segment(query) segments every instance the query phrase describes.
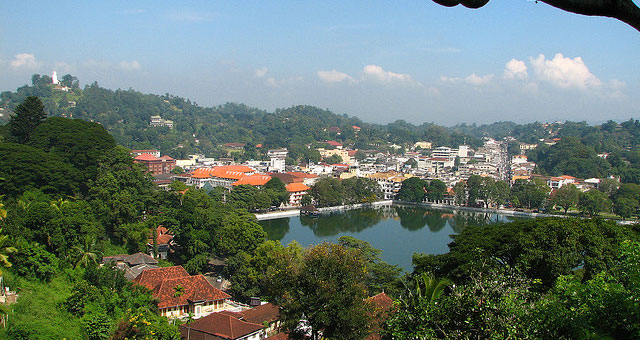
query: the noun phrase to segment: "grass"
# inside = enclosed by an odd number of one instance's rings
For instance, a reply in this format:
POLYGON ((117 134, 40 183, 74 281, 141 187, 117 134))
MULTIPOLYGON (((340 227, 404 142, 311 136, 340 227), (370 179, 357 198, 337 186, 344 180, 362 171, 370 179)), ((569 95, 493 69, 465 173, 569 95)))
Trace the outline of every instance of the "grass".
POLYGON ((4 274, 5 280, 5 285, 11 287, 11 290, 17 290, 19 294, 18 302, 10 307, 8 327, 0 331, 0 339, 15 339, 15 337, 33 339, 85 339, 79 320, 61 308, 59 304, 70 295, 72 284, 65 273, 61 273, 54 277, 50 283, 44 283, 25 279, 5 270, 4 274), (15 331, 20 331, 18 336, 15 331), (14 337, 9 337, 13 333, 14 337))

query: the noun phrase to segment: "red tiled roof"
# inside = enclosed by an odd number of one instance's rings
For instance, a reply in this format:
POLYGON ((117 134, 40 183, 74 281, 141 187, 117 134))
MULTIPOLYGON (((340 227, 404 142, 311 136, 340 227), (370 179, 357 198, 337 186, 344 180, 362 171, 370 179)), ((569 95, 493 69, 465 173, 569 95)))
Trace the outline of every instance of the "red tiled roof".
MULTIPOLYGON (((203 334, 197 334, 199 333, 203 333, 228 339, 237 339, 258 331, 264 328, 264 326, 240 320, 224 313, 214 313, 196 320, 190 325, 191 333, 191 339, 205 339, 205 336, 198 336, 203 334)), ((181 325, 181 333, 187 333, 187 327, 181 325)))
POLYGON ((264 324, 264 322, 270 323, 279 320, 279 307, 271 303, 267 303, 242 312, 240 313, 245 321, 257 324, 264 324))
POLYGON ((142 161, 155 161, 160 160, 160 159, 150 154, 145 153, 135 157, 135 160, 142 161))
POLYGON ((333 167, 349 167, 349 165, 347 164, 332 164, 333 167))
POLYGON ((283 332, 279 332, 281 333, 278 333, 265 339, 266 340, 288 340, 289 338, 288 334, 283 332))
POLYGON ((387 295, 383 292, 373 296, 366 299, 374 304, 377 311, 386 311, 390 310, 393 305, 393 300, 387 295))
POLYGON ((310 189, 311 188, 302 183, 298 182, 294 182, 287 185, 286 186, 286 190, 289 192, 297 192, 306 191, 310 189))
POLYGON ((245 176, 241 178, 236 182, 232 184, 233 186, 244 185, 262 186, 266 184, 272 177, 267 175, 253 174, 255 175, 245 176))
POLYGON ((348 150, 347 153, 349 157, 354 157, 358 150, 348 150))
POLYGON ((160 159, 169 160, 169 161, 176 160, 171 157, 167 155, 164 155, 160 157, 160 159))
POLYGON ((153 296, 159 299, 158 308, 165 308, 175 306, 187 305, 191 301, 210 301, 226 299, 232 296, 212 286, 203 275, 194 275, 192 276, 186 276, 168 279, 164 279, 161 283, 157 291, 153 296), (175 294, 176 290, 174 288, 180 285, 183 289, 183 293, 177 297, 175 294))
POLYGON ((163 280, 167 279, 183 277, 189 275, 187 271, 181 266, 174 266, 172 267, 168 267, 149 269, 143 271, 134 281, 136 283, 146 287, 155 292, 161 285, 163 280))
POLYGON ((330 140, 332 141, 327 141, 326 143, 332 146, 342 146, 342 144, 336 141, 330 140))
POLYGON ((319 177, 318 175, 306 173, 300 172, 287 172, 287 174, 290 174, 294 176, 302 179, 307 178, 315 178, 319 177))
POLYGON ((355 125, 354 125, 351 127, 355 130, 360 130, 361 128, 355 125))
POLYGON ((373 322, 370 335, 365 338, 367 340, 376 340, 381 339, 380 332, 382 329, 381 325, 388 319, 389 315, 388 313, 392 311, 393 305, 393 300, 383 292, 371 297, 367 298, 366 301, 374 304, 373 322))

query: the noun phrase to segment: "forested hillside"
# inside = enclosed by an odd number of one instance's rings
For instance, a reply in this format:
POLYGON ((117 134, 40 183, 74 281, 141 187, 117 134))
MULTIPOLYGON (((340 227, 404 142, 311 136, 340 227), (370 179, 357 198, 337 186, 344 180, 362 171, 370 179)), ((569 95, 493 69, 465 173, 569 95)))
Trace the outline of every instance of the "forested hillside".
MULTIPOLYGON (((231 142, 246 143, 245 157, 260 157, 253 147, 261 143, 267 148, 288 147, 294 160, 309 158, 303 146, 319 141, 336 140, 359 149, 378 149, 384 151, 389 143, 406 144, 422 141, 430 141, 436 146, 457 146, 461 144, 480 146, 484 137, 499 139, 510 137, 519 142, 541 145, 538 149, 529 153, 530 159, 538 163, 538 171, 543 174, 554 175, 565 174, 583 178, 617 175, 625 182, 639 183, 640 179, 640 121, 631 119, 620 124, 612 121, 593 127, 584 122, 528 123, 498 122, 484 125, 460 124, 449 128, 430 123, 417 125, 401 120, 385 125, 366 123, 355 117, 340 115, 316 107, 301 105, 269 112, 237 103, 229 103, 214 107, 203 107, 187 99, 167 94, 162 95, 146 94, 133 90, 112 90, 101 87, 95 82, 80 88, 78 79, 70 75, 63 76, 59 86, 52 85, 50 76, 36 74, 32 78, 32 84, 20 87, 14 92, 7 91, 0 94, 0 105, 8 114, 29 95, 41 98, 48 115, 83 119, 101 124, 114 137, 117 144, 134 149, 156 149, 175 158, 185 158, 188 154, 199 153, 214 157, 226 157, 228 152, 220 145, 231 142), (174 127, 150 127, 150 117, 155 115, 174 121, 174 127), (549 146, 540 142, 557 137, 564 142, 549 146), (606 160, 597 154, 608 153, 606 160)), ((513 153, 520 153, 517 143, 512 142, 509 149, 513 153)))

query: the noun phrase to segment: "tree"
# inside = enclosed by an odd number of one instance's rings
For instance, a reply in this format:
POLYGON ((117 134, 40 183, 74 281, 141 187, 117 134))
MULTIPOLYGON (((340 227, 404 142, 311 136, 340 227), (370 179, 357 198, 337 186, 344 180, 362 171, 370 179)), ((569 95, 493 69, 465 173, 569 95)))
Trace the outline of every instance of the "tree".
POLYGON ((578 203, 578 207, 582 212, 591 216, 595 216, 600 212, 607 211, 611 211, 611 200, 603 193, 595 189, 592 189, 586 192, 580 194, 578 203))
POLYGON ((298 266, 280 268, 282 278, 278 304, 281 308, 280 313, 282 325, 282 329, 293 334, 300 335, 306 331, 299 327, 301 320, 308 325, 312 340, 317 340, 322 338, 331 339, 362 339, 368 335, 371 315, 370 305, 365 301, 367 294, 364 282, 366 278, 365 262, 361 252, 335 244, 323 243, 307 249, 304 253, 302 261, 298 266))
POLYGON ((372 247, 368 242, 360 240, 350 236, 341 236, 338 240, 338 244, 344 247, 361 251, 366 263, 367 271, 367 278, 365 282, 370 296, 382 292, 392 296, 399 296, 401 285, 400 277, 402 270, 396 265, 391 265, 380 259, 381 250, 372 247))
POLYGON ((33 96, 29 96, 19 105, 14 109, 14 114, 10 119, 9 124, 10 140, 23 144, 28 141, 32 132, 40 123, 46 119, 47 115, 44 111, 44 106, 41 100, 37 97, 33 96))
MULTIPOLYGON (((571 0, 540 0, 540 1, 560 9, 573 13, 590 16, 603 16, 617 19, 628 24, 640 32, 640 10, 632 0, 608 0, 604 1, 594 0, 579 1, 571 0)), ((441 5, 449 7, 455 6, 459 4, 469 8, 478 8, 482 7, 490 1, 488 0, 432 0, 441 5)))
POLYGON ((451 278, 458 284, 469 280, 474 259, 492 256, 500 263, 507 264, 532 279, 540 279, 544 287, 551 287, 558 276, 572 273, 576 268, 580 268, 584 278, 589 279, 601 271, 611 267, 618 260, 620 243, 627 239, 638 240, 638 234, 627 227, 621 226, 614 222, 600 219, 544 218, 536 218, 501 224, 493 224, 481 226, 471 225, 464 228, 460 234, 453 236, 453 240, 449 245, 449 252, 441 255, 433 255, 415 254, 413 260, 415 273, 431 272, 438 276, 451 278))
POLYGON ((309 193, 319 207, 334 206, 341 205, 343 202, 343 188, 340 180, 335 178, 330 177, 328 178, 323 178, 317 181, 311 188, 309 193))
POLYGON ((324 162, 328 164, 339 164, 343 162, 343 161, 342 157, 336 154, 334 154, 324 159, 324 162))
MULTIPOLYGON (((18 250, 15 247, 11 246, 7 246, 8 241, 9 237, 8 235, 0 235, 0 265, 3 267, 8 268, 12 266, 12 264, 9 260, 9 254, 14 253, 18 250)), ((2 275, 2 270, 0 270, 0 278, 2 275)), ((2 231, 1 227, 0 229, 0 233, 2 231)))
POLYGON ((263 190, 271 196, 271 206, 279 206, 285 204, 289 201, 289 193, 286 189, 286 185, 282 181, 282 180, 276 177, 274 177, 266 183, 263 190))
POLYGON ((511 201, 517 206, 530 209, 537 209, 542 207, 548 196, 550 189, 544 181, 536 179, 530 181, 519 179, 518 178, 511 189, 511 201))
POLYGON ((83 244, 73 247, 76 253, 75 264, 76 266, 85 267, 85 268, 91 264, 97 264, 99 255, 101 257, 99 253, 94 252, 95 240, 92 240, 89 236, 85 236, 83 244))
POLYGON ((577 204, 580 196, 580 190, 576 188, 573 184, 563 186, 552 194, 551 199, 551 204, 559 206, 564 209, 565 215, 569 209, 577 204))
POLYGON ((435 201, 442 200, 444 197, 444 193, 446 192, 447 188, 445 183, 438 179, 433 179, 435 180, 431 180, 427 189, 427 198, 431 201, 435 201))
POLYGON ((427 189, 427 183, 423 180, 417 177, 412 177, 403 181, 401 187, 396 196, 396 200, 421 203, 424 199, 426 195, 427 189))

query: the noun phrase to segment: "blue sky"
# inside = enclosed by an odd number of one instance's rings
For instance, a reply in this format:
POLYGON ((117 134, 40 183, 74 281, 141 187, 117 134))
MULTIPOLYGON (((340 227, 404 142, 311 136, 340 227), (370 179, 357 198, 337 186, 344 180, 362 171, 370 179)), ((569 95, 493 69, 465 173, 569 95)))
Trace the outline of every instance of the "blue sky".
POLYGON ((0 4, 0 91, 13 90, 29 81, 33 73, 50 74, 55 69, 60 76, 69 72, 78 77, 82 85, 95 81, 107 88, 131 88, 147 93, 169 93, 185 97, 206 106, 238 102, 268 110, 300 104, 309 104, 358 117, 365 121, 384 123, 402 119, 417 124, 432 122, 447 125, 512 120, 518 122, 573 120, 597 122, 640 118, 640 32, 614 19, 579 16, 528 0, 493 0, 477 11, 462 7, 446 8, 429 1, 275 1, 5 1, 0 4))

